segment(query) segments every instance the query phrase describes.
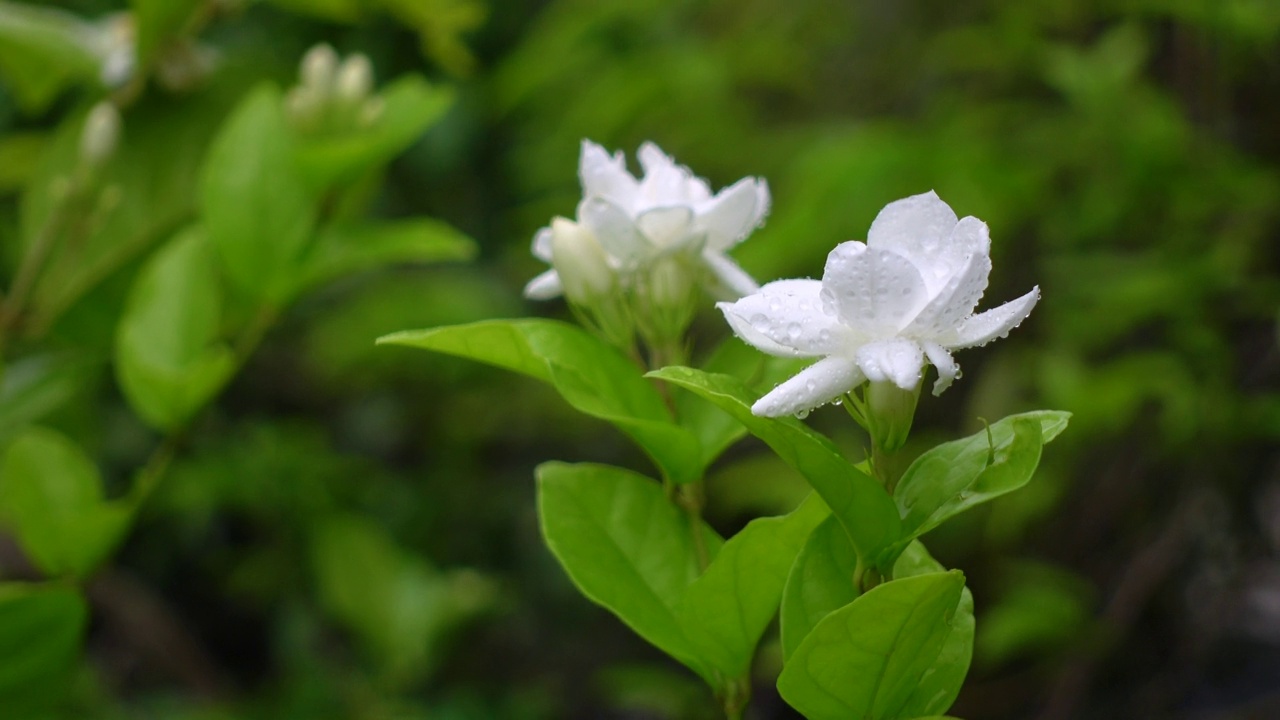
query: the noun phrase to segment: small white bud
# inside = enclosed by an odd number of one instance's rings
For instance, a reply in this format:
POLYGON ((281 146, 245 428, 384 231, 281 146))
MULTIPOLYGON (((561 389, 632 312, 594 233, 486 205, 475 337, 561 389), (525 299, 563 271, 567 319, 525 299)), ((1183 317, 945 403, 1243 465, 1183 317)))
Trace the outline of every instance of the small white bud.
POLYGON ((552 236, 551 247, 553 264, 560 278, 566 297, 572 302, 589 306, 597 299, 613 293, 617 286, 617 278, 602 247, 591 231, 579 223, 557 216, 551 224, 552 236))
POLYGON ((90 45, 100 59, 99 78, 107 88, 120 88, 132 79, 137 63, 136 50, 136 28, 133 16, 129 13, 119 13, 110 16, 98 25, 97 31, 90 37, 90 45))
POLYGON ((101 101, 93 107, 86 118, 81 134, 80 153, 83 160, 91 166, 98 166, 106 162, 114 152, 118 144, 121 124, 121 117, 114 104, 108 101, 101 101))
POLYGON ((901 448, 908 438, 912 424, 920 391, 920 383, 910 390, 904 390, 891 380, 869 382, 866 391, 866 398, 868 430, 877 446, 884 452, 892 453, 901 448))
POLYGON ((361 53, 356 53, 349 56, 342 64, 337 73, 335 92, 338 99, 355 106, 371 93, 374 83, 373 67, 368 57, 361 53))
POLYGON ((338 55, 330 45, 321 43, 308 50, 302 59, 300 67, 300 77, 302 85, 326 94, 333 85, 339 62, 338 55))

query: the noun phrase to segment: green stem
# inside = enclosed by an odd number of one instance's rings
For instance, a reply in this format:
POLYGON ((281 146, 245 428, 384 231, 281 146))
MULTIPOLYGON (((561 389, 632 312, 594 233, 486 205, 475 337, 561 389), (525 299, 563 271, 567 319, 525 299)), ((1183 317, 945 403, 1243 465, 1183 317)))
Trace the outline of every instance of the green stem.
POLYGON ((677 505, 683 509, 689 520, 692 540, 700 571, 705 571, 710 563, 709 551, 706 545, 705 534, 701 531, 702 519, 702 508, 705 500, 704 491, 704 481, 700 479, 695 482, 680 486, 676 489, 675 500, 677 505))
POLYGON ((78 193, 77 182, 72 180, 58 195, 44 222, 37 231, 29 249, 23 256, 12 284, 0 308, 0 352, 4 347, 10 333, 16 325, 33 290, 58 237, 67 221, 68 211, 78 193))

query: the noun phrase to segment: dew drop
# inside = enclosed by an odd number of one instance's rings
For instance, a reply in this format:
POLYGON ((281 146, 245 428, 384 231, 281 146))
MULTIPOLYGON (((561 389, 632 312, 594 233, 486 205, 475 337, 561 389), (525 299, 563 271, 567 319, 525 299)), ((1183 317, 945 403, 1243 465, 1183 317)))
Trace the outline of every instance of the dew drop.
POLYGON ((769 298, 768 305, 770 310, 776 312, 780 310, 782 306, 782 302, 778 297, 774 296, 769 298))
POLYGON ((804 419, 808 417, 810 413, 810 409, 803 409, 798 411, 795 416, 799 419, 804 419))
POLYGON ((821 342, 826 343, 830 342, 831 338, 831 334, 830 330, 826 329, 822 329, 819 333, 819 338, 821 342))
POLYGON ((792 322, 787 327, 787 335, 792 341, 798 340, 801 334, 801 325, 797 322, 792 322))
POLYGON ((769 328, 769 322, 767 317, 762 314, 757 314, 751 317, 750 323, 753 329, 761 333, 766 333, 769 328))

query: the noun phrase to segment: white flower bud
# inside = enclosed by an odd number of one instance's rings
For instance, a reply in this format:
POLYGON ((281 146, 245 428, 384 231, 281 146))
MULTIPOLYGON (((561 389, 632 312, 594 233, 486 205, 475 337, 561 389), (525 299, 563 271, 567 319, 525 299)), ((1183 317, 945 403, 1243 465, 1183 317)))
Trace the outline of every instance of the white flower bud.
POLYGON ((300 67, 300 77, 302 85, 317 90, 322 93, 327 93, 333 85, 339 62, 338 56, 334 49, 328 44, 318 44, 307 51, 302 59, 300 67))
POLYGON ((354 106, 359 103, 371 93, 374 84, 373 67, 368 57, 361 53, 356 53, 349 56, 342 64, 337 74, 335 93, 339 100, 354 106))
POLYGON ((98 25, 98 29, 90 39, 90 45, 100 58, 99 77, 104 86, 110 88, 118 88, 127 84, 133 77, 137 63, 136 50, 136 26, 132 15, 128 13, 118 13, 110 16, 98 25))
POLYGON ((93 107, 86 118, 81 134, 80 145, 80 154, 83 160, 91 166, 99 166, 106 162, 114 152, 118 144, 121 124, 121 117, 114 104, 108 101, 101 101, 93 107))
POLYGON ((553 263, 568 299, 576 303, 590 306, 594 300, 611 294, 617 289, 617 277, 603 249, 591 231, 579 223, 557 216, 552 222, 551 250, 553 263))
POLYGON ((867 412, 868 431, 877 447, 884 453, 892 453, 901 448, 909 436, 920 391, 919 383, 914 389, 904 390, 891 380, 868 383, 865 396, 867 412))

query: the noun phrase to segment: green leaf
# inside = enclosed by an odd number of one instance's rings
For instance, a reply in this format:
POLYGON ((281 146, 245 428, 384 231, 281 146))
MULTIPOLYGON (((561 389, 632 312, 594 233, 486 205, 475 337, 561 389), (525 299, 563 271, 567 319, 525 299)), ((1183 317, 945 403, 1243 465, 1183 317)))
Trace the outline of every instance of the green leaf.
MULTIPOLYGON (((686 635, 678 612, 686 589, 699 577, 700 565, 690 517, 669 502, 658 482, 619 468, 587 464, 572 465, 552 462, 542 464, 537 470, 539 515, 545 541, 573 582, 589 599, 611 611, 643 638, 713 682, 713 673, 686 635)), ((701 522, 696 529, 709 559, 715 558, 723 541, 701 522)))
POLYGON ((860 556, 869 561, 891 546, 900 536, 900 521, 892 500, 879 483, 847 461, 828 439, 793 418, 762 418, 751 413, 751 396, 736 378, 724 375, 710 374, 691 368, 669 367, 650 373, 649 377, 661 379, 690 390, 720 407, 738 420, 753 434, 768 444, 785 462, 803 475, 827 504, 848 534, 860 556))
POLYGON ((934 664, 952 631, 952 620, 963 586, 963 575, 957 571, 910 577, 883 583, 821 621, 795 651, 778 679, 778 688, 784 700, 811 720, 845 720, 852 718, 887 720, 902 718, 916 688, 934 664))
POLYGON ((491 605, 494 596, 492 584, 474 572, 443 573, 398 547, 383 529, 368 519, 353 515, 334 515, 321 518, 312 530, 311 558, 318 582, 320 599, 325 608, 359 636, 368 650, 395 680, 418 678, 439 659, 440 643, 452 628, 491 605))
POLYGON ((854 601, 859 593, 854 581, 858 566, 856 553, 837 518, 829 517, 811 531, 791 567, 782 598, 780 614, 781 636, 784 660, 788 662, 802 642, 824 617, 854 601))
POLYGON ((113 550, 129 527, 133 510, 132 504, 126 501, 107 502, 103 498, 101 480, 97 469, 76 444, 54 431, 42 428, 30 428, 22 433, 9 445, 0 464, 0 518, 12 529, 27 555, 44 572, 51 575, 69 574, 84 578, 113 550))
POLYGON ((528 375, 553 385, 571 406, 584 413, 612 423, 635 440, 674 483, 685 483, 699 478, 701 471, 699 442, 690 432, 674 424, 658 390, 641 376, 638 367, 612 347, 577 327, 551 320, 529 319, 487 321, 465 325, 393 333, 378 339, 378 343, 415 347, 467 358, 528 375))
POLYGON ((306 256, 299 280, 299 289, 318 285, 345 275, 399 263, 421 263, 451 260, 466 260, 475 256, 476 246, 472 240, 446 223, 428 218, 416 218, 407 220, 372 222, 326 228, 319 236, 306 256))
POLYGON ((8 582, 0 584, 0 707, 4 708, 6 717, 19 718, 41 717, 65 701, 74 667, 79 658, 88 614, 87 602, 74 589, 58 584, 42 585, 8 582))
MULTIPOLYGON (((975 635, 974 603, 972 595, 967 587, 962 589, 951 625, 951 631, 932 666, 927 670, 911 694, 902 712, 902 716, 911 718, 945 712, 953 704, 961 689, 973 656, 975 635)), ((947 570, 932 557, 922 543, 915 541, 910 544, 897 560, 893 570, 893 579, 899 579, 934 573, 943 573, 947 570)))
POLYGON ((729 678, 742 678, 748 674, 757 644, 777 611, 789 570, 806 539, 815 526, 829 516, 829 510, 816 494, 811 494, 801 506, 786 516, 755 519, 726 543, 706 570, 686 591, 680 607, 680 617, 686 633, 703 659, 729 678))
POLYGON ((53 8, 43 8, 12 2, 0 2, 0 71, 20 106, 28 113, 37 113, 46 109, 65 89, 78 82, 98 84, 100 60, 93 49, 102 46, 102 31, 68 12, 53 8))
POLYGON ((898 485, 894 498, 902 518, 904 536, 885 557, 891 557, 913 539, 936 527, 949 518, 974 506, 1022 487, 1030 480, 1038 463, 1043 445, 1053 439, 1066 427, 1070 413, 1050 411, 1038 411, 1011 416, 991 425, 988 429, 963 439, 942 444, 920 455, 907 469, 898 485))
POLYGON ((28 132, 24 133, 8 132, 4 137, 0 137, 0 192, 9 192, 21 188, 32 175, 40 163, 42 155, 51 142, 47 134, 28 132))
POLYGON ((235 369, 234 353, 218 339, 222 300, 214 255, 199 228, 184 231, 152 257, 136 278, 116 336, 116 370, 122 389, 137 413, 156 429, 170 431, 182 425, 222 387, 235 369))
POLYGON ((276 302, 292 288, 294 271, 312 234, 315 210, 313 200, 295 165, 292 138, 284 123, 279 90, 265 84, 250 92, 226 121, 211 146, 202 172, 200 200, 201 219, 231 281, 249 298, 276 302))
POLYGON ((36 422, 70 402, 84 387, 88 386, 96 364, 91 360, 67 354, 42 354, 23 357, 4 368, 3 377, 0 381, 0 442, 28 425, 36 422))
POLYGON ((379 95, 383 103, 381 114, 371 126, 337 136, 327 135, 299 142, 296 151, 297 163, 311 188, 321 190, 337 183, 350 183, 368 171, 386 163, 412 146, 432 124, 440 118, 453 103, 453 93, 449 89, 431 85, 419 76, 411 75, 396 80, 384 88, 379 95))
MULTIPOLYGON (((693 392, 682 389, 673 396, 676 416, 680 425, 698 437, 702 450, 702 466, 708 467, 731 445, 747 433, 746 428, 732 416, 693 392)), ((793 360, 776 358, 763 354, 734 337, 730 337, 720 344, 700 366, 704 372, 729 375, 741 379, 746 388, 770 387, 794 373, 796 364, 793 360)))
POLYGON ((202 0, 130 0, 137 39, 136 48, 139 63, 147 64, 163 46, 168 41, 181 34, 189 24, 196 12, 202 8, 203 4, 202 0))

